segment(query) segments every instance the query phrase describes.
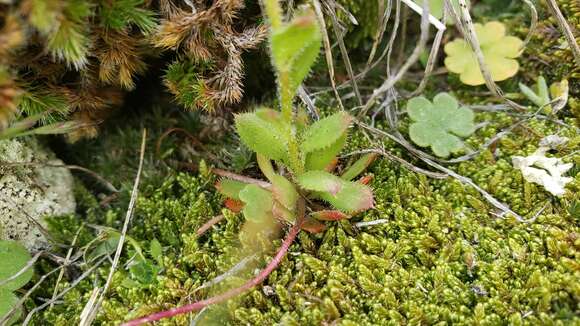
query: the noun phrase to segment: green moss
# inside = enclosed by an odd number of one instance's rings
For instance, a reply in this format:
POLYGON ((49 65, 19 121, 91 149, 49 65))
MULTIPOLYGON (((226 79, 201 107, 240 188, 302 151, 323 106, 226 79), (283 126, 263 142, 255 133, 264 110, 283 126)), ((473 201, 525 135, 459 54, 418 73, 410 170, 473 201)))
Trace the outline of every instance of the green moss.
MULTIPOLYGON (((450 166, 456 171, 471 178, 484 189, 522 215, 531 217, 542 207, 547 207, 534 223, 527 224, 496 216, 493 209, 475 190, 454 180, 431 180, 385 160, 380 161, 371 168, 376 199, 376 209, 350 221, 329 223, 326 233, 314 235, 301 233, 281 265, 262 286, 225 304, 203 311, 203 320, 220 324, 284 325, 314 325, 336 322, 340 325, 364 325, 414 323, 431 324, 443 323, 496 325, 501 324, 572 324, 580 322, 577 309, 580 290, 578 283, 578 216, 573 215, 579 202, 580 178, 577 173, 564 198, 553 198, 539 187, 525 182, 520 173, 511 167, 511 156, 532 153, 541 137, 554 133, 555 127, 542 120, 533 120, 499 142, 495 154, 487 151, 470 161, 450 166), (386 223, 360 229, 354 227, 352 222, 388 219, 386 223)), ((247 253, 239 253, 239 234, 242 217, 228 213, 226 219, 199 238, 194 233, 204 222, 221 211, 221 198, 213 191, 213 178, 168 172, 163 181, 146 175, 129 234, 147 248, 152 239, 158 239, 163 248, 163 268, 151 284, 127 283, 131 276, 125 268, 118 269, 96 324, 116 325, 125 320, 204 298, 240 284, 270 258, 261 256, 258 263, 220 285, 197 291, 193 290, 232 267, 247 253)), ((39 314, 33 322, 38 325, 66 325, 76 322, 95 284, 103 284, 109 268, 104 267, 65 296, 63 303, 39 314)), ((479 130, 465 142, 475 149, 500 129, 513 123, 513 117, 494 113, 493 122, 479 130)), ((99 211, 89 199, 80 204, 94 207, 93 222, 120 228, 124 210, 99 211)), ((60 239, 70 238, 80 223, 69 217, 53 218, 53 231, 60 233, 60 239)), ((349 141, 349 150, 368 145, 366 139, 356 132, 349 141)), ((578 164, 580 157, 569 148, 555 154, 578 164)), ((161 321, 159 325, 182 325, 188 323, 190 316, 161 321)), ((562 128, 560 134, 577 142, 580 136, 575 130, 562 128)), ((385 143, 387 149, 405 157, 404 152, 392 143, 385 143)), ((49 281, 43 290, 45 296, 50 296, 53 284, 49 281)), ((477 120, 490 121, 492 114, 478 114, 477 120)), ((131 257, 128 251, 122 262, 131 257)), ((82 236, 83 243, 91 240, 82 236)))

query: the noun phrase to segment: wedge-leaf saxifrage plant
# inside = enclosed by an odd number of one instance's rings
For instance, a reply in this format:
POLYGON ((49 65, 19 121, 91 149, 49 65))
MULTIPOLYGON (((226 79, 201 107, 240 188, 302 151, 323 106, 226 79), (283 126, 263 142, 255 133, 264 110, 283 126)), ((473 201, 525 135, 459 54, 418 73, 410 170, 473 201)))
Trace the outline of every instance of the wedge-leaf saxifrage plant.
POLYGON ((293 107, 293 100, 299 86, 305 78, 318 55, 321 44, 321 37, 314 13, 310 10, 302 10, 289 22, 283 22, 281 10, 276 0, 266 0, 263 5, 271 27, 270 45, 272 58, 278 79, 280 111, 262 108, 250 113, 239 114, 235 118, 236 129, 243 143, 256 152, 258 165, 268 182, 237 176, 220 180, 215 187, 229 200, 238 204, 229 206, 242 211, 247 224, 270 226, 272 222, 292 225, 278 252, 273 259, 256 277, 240 287, 208 299, 131 321, 124 325, 136 325, 198 310, 206 306, 227 300, 263 282, 281 261, 289 247, 301 229, 316 233, 324 229, 322 222, 347 218, 373 207, 373 192, 363 181, 352 181, 374 160, 374 154, 363 156, 340 175, 332 174, 337 161, 337 156, 345 144, 352 117, 345 112, 339 112, 311 124, 305 115, 295 111, 293 107))

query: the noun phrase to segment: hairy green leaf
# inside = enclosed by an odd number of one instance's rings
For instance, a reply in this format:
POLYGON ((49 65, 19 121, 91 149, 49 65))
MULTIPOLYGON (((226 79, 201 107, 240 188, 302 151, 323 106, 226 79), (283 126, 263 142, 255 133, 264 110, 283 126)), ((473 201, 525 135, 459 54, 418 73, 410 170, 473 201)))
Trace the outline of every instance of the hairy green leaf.
POLYGON ((316 122, 309 127, 304 134, 301 148, 304 153, 309 153, 313 151, 330 147, 342 137, 345 135, 352 120, 352 118, 348 113, 341 111, 316 122))
POLYGON ((240 200, 240 193, 247 185, 247 183, 235 180, 229 179, 224 178, 217 182, 215 186, 218 191, 225 196, 233 199, 240 200))
POLYGON ((323 149, 317 150, 311 152, 306 155, 306 159, 305 166, 307 171, 316 170, 325 170, 329 165, 336 157, 340 153, 346 142, 347 136, 345 132, 335 143, 328 147, 323 149))
POLYGON ((341 176, 342 179, 347 180, 351 180, 355 178, 367 169, 370 164, 375 160, 378 154, 374 153, 367 153, 360 158, 347 169, 341 176))
POLYGON ((240 198, 245 204, 243 211, 245 218, 252 221, 259 222, 272 217, 272 210, 273 202, 272 193, 254 184, 248 184, 239 194, 240 198))
POLYGON ((235 122, 237 131, 241 139, 250 149, 271 159, 282 161, 287 161, 287 152, 288 152, 286 140, 273 123, 263 119, 254 113, 246 113, 235 116, 235 122))
MULTIPOLYGON (((23 268, 26 266, 31 257, 25 247, 16 241, 8 240, 0 240, 0 282, 10 278, 19 272, 23 268)), ((3 288, 10 290, 17 290, 29 282, 33 274, 33 268, 28 268, 27 270, 17 277, 1 286, 3 288)))
POLYGON ((357 182, 345 181, 341 179, 342 183, 341 190, 334 195, 328 192, 320 193, 321 198, 328 202, 337 209, 347 213, 355 213, 367 210, 373 207, 373 197, 372 190, 367 186, 357 182))
POLYGON ((299 185, 304 189, 312 191, 328 193, 332 195, 336 194, 342 189, 344 182, 338 177, 330 173, 323 171, 309 171, 299 176, 297 180, 299 185))
POLYGON ((551 100, 548 86, 543 76, 539 76, 537 80, 536 85, 536 89, 535 91, 528 87, 522 83, 519 83, 519 87, 521 92, 532 102, 539 107, 543 107, 547 108, 551 100))

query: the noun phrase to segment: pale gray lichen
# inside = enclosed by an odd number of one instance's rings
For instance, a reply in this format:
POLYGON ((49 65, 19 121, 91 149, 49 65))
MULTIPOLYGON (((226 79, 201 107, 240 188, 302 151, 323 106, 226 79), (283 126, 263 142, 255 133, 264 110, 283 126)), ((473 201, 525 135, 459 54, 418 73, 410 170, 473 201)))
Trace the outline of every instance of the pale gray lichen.
POLYGON ((63 162, 55 158, 53 154, 44 149, 37 141, 31 138, 0 140, 0 163, 24 163, 20 165, 0 165, 0 239, 11 239, 19 241, 30 250, 34 252, 48 247, 49 243, 42 231, 45 225, 44 217, 58 215, 69 214, 75 211, 75 198, 72 190, 73 184, 73 179, 69 170, 61 167, 53 167, 49 165, 62 165, 63 162))

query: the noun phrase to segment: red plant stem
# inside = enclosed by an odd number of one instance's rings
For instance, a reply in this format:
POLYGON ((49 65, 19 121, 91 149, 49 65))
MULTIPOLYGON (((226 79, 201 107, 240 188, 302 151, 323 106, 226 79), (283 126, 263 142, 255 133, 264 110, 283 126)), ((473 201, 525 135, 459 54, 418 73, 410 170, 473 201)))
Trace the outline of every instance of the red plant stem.
POLYGON ((121 325, 122 326, 134 326, 141 325, 145 323, 157 321, 164 318, 167 318, 186 313, 197 311, 207 306, 220 303, 228 300, 231 298, 241 294, 246 291, 251 289, 264 281, 275 268, 279 265, 282 260, 301 229, 304 219, 303 217, 293 225, 283 242, 276 255, 270 262, 257 276, 240 287, 229 290, 222 294, 203 300, 179 307, 156 313, 140 318, 132 320, 121 325))
POLYGON ((261 187, 266 188, 270 187, 271 185, 270 183, 260 180, 252 178, 237 174, 232 172, 217 168, 212 168, 211 171, 215 174, 223 177, 228 178, 246 183, 255 184, 261 187))
POLYGON ((203 235, 203 234, 213 226, 218 223, 225 218, 223 214, 221 214, 214 217, 207 222, 203 225, 196 231, 196 235, 199 236, 203 235))

